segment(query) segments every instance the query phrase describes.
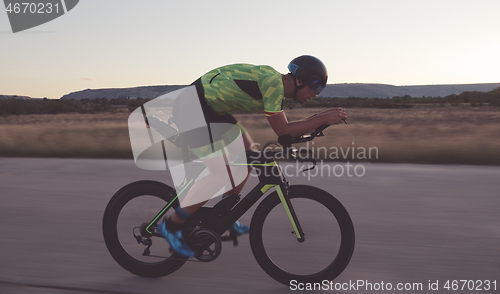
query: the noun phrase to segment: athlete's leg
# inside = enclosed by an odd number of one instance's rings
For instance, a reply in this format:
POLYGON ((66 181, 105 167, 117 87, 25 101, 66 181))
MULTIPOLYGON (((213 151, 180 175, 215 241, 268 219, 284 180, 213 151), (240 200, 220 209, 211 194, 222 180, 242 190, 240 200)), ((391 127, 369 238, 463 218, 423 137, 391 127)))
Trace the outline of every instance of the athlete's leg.
MULTIPOLYGON (((241 124, 237 123, 242 130, 244 145, 246 151, 259 151, 255 145, 253 140, 248 132, 244 128, 241 124)), ((235 194, 239 195, 243 189, 248 179, 252 169, 249 165, 247 175, 245 179, 238 185, 233 189, 225 195, 235 194)), ((232 225, 231 230, 235 231, 238 234, 245 234, 250 231, 250 227, 241 223, 237 221, 232 225)))
POLYGON ((195 256, 194 252, 186 242, 181 231, 182 226, 190 215, 196 211, 202 206, 223 187, 227 185, 228 174, 226 166, 222 156, 208 158, 203 160, 209 171, 208 174, 199 180, 190 188, 181 204, 170 217, 158 225, 158 231, 169 243, 173 250, 185 256, 195 256))
MULTIPOLYGON (((220 160, 220 157, 205 159, 203 161, 209 170, 209 174, 200 180, 190 189, 185 198, 192 201, 201 195, 215 195, 225 183, 225 178, 220 176, 223 175, 228 174, 228 167, 224 165, 219 164, 220 160)), ((250 151, 259 151, 255 145, 253 140, 248 132, 238 123, 238 125, 242 130, 242 134, 245 150, 250 151)), ((225 195, 236 194, 240 195, 249 177, 251 171, 251 167, 249 167, 247 176, 242 182, 232 189, 223 194, 225 195)), ((194 204, 182 206, 182 210, 188 214, 193 214, 209 200, 204 200, 194 204)), ((184 223, 185 218, 180 216, 176 213, 172 215, 172 222, 180 225, 184 223)))
MULTIPOLYGON (((182 238, 182 234, 178 234, 176 238, 172 237, 172 232, 178 232, 186 220, 189 216, 200 208, 222 188, 228 184, 228 182, 234 183, 230 167, 226 165, 227 157, 224 160, 221 156, 210 158, 205 158, 202 160, 210 173, 196 182, 189 190, 185 197, 183 202, 188 202, 181 205, 175 213, 168 219, 164 223, 160 224, 161 233, 165 236, 175 250, 182 254, 189 256, 195 255, 182 238), (177 243, 177 246, 172 245, 177 243)), ((258 151, 253 140, 243 126, 234 119, 234 117, 230 116, 230 123, 236 124, 240 128, 242 136, 245 151, 258 151)), ((236 194, 240 194, 246 183, 252 168, 249 167, 246 177, 232 189, 223 194, 225 195, 236 194)), ((239 234, 248 233, 250 228, 236 221, 231 228, 239 234)))
MULTIPOLYGON (((189 215, 195 212, 207 202, 214 195, 223 187, 227 184, 227 179, 223 176, 228 174, 228 172, 225 164, 220 164, 221 160, 221 157, 215 157, 202 160, 205 165, 208 169, 209 173, 201 179, 196 182, 189 190, 184 199, 183 203, 191 203, 186 205, 181 202, 181 208, 185 213, 189 215)), ((177 212, 172 215, 172 221, 177 224, 183 224, 185 220, 185 217, 181 217, 177 212)))
MULTIPOLYGON (((254 142, 249 133, 245 130, 242 135, 244 143, 245 149, 247 151, 258 151, 257 147, 256 147, 254 142)), ((237 194, 239 195, 243 189, 249 177, 250 173, 252 169, 250 166, 248 169, 248 173, 244 181, 242 182, 234 188, 226 193, 224 195, 237 194)))

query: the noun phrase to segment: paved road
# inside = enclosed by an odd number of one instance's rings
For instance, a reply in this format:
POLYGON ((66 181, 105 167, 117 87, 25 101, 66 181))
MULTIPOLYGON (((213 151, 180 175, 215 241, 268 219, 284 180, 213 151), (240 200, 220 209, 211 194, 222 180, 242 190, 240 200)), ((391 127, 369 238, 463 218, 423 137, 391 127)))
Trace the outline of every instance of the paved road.
MULTIPOLYGON (((127 183, 141 179, 165 180, 166 174, 140 170, 130 161, 118 160, 34 159, 2 158, 0 162, 0 293, 180 293, 220 293, 226 289, 231 293, 287 293, 291 290, 269 278, 259 267, 252 256, 247 237, 243 237, 239 247, 225 246, 220 258, 210 264, 189 263, 172 275, 157 279, 149 279, 133 276, 118 266, 108 253, 102 239, 101 220, 106 203, 114 192, 127 183)), ((462 293, 462 291, 447 291, 442 288, 447 280, 497 280, 497 291, 481 291, 485 293, 498 293, 500 289, 500 215, 498 211, 500 204, 500 167, 363 164, 364 170, 360 166, 355 170, 360 177, 355 175, 354 166, 350 167, 350 178, 345 167, 343 176, 327 175, 329 168, 331 173, 334 166, 323 167, 323 177, 292 176, 294 168, 288 169, 289 180, 295 183, 308 183, 324 188, 336 196, 350 212, 356 228, 356 249, 350 265, 334 282, 349 288, 346 293, 388 292, 373 290, 391 283, 394 288, 400 283, 420 283, 423 289, 412 293, 462 293), (370 282, 374 289, 365 287, 353 288, 353 283, 370 282), (429 282, 439 282, 439 291, 428 291, 429 282)), ((248 212, 242 220, 248 223, 251 216, 248 212)), ((338 166, 334 171, 339 175, 342 169, 338 166)))

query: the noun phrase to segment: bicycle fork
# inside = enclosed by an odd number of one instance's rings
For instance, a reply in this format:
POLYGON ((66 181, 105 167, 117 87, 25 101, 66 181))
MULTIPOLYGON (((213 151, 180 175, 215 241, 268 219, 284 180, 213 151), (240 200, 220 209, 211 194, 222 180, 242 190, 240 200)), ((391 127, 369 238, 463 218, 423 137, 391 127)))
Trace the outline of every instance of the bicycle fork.
POLYGON ((262 192, 264 193, 271 188, 274 187, 284 208, 287 215, 289 219, 293 229, 293 233, 297 236, 297 240, 301 243, 305 241, 305 235, 301 227, 288 195, 288 189, 289 183, 285 182, 278 185, 267 185, 262 188, 262 192))

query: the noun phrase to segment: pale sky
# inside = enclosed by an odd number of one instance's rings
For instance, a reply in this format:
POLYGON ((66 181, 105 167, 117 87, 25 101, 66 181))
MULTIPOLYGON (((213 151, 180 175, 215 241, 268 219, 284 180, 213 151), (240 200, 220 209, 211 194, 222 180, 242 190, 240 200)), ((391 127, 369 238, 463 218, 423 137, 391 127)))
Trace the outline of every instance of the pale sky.
POLYGON ((86 89, 110 88, 190 83, 212 68, 233 63, 267 64, 286 74, 286 66, 291 59, 302 54, 314 55, 324 61, 329 71, 329 83, 379 83, 397 85, 500 83, 500 0, 374 0, 310 1, 254 0, 250 1, 222 0, 201 1, 167 0, 134 1, 130 0, 81 0, 75 8, 57 19, 26 31, 13 34, 4 8, 0 12, 0 95, 21 95, 35 97, 59 98, 67 93, 86 89))

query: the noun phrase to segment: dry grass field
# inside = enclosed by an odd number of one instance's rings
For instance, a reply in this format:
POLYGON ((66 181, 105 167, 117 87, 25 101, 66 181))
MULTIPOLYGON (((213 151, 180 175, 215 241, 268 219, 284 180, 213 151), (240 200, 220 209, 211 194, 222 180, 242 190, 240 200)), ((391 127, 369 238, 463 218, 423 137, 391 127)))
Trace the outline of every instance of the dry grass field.
MULTIPOLYGON (((441 163, 495 165, 500 165, 500 108, 492 107, 421 107, 408 109, 348 109, 349 123, 331 127, 325 131, 326 136, 315 140, 314 145, 310 144, 320 157, 345 161, 354 161, 424 163, 441 163)), ((0 117, 0 156, 31 157, 128 158, 132 158, 127 128, 128 111, 111 113, 89 114, 29 115, 0 117)), ((277 139, 263 114, 237 114, 236 118, 242 122, 258 144, 277 139)), ((322 109, 305 108, 286 111, 289 120, 294 120, 309 116, 322 109)))

